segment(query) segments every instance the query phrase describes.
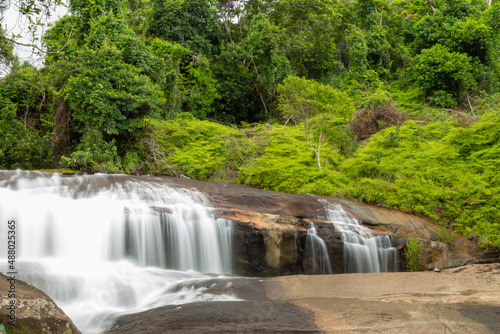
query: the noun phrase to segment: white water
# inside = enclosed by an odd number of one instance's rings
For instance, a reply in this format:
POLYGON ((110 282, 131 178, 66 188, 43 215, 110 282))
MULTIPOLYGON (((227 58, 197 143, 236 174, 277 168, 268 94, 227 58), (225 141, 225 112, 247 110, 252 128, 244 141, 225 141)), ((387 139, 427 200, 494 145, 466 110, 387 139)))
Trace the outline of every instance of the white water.
POLYGON ((27 281, 49 294, 84 333, 98 333, 117 315, 136 312, 163 305, 173 305, 202 300, 228 300, 234 297, 202 294, 204 282, 208 285, 213 277, 201 273, 231 274, 231 248, 232 230, 230 221, 214 219, 208 200, 200 193, 184 189, 174 189, 158 183, 138 181, 122 176, 95 175, 66 177, 33 172, 0 172, 0 215, 0 271, 7 272, 7 220, 16 220, 16 264, 17 278, 27 281))
POLYGON ((313 223, 307 231, 306 248, 306 258, 310 257, 312 265, 312 272, 316 274, 332 274, 330 260, 325 242, 317 235, 317 231, 313 223))
POLYGON ((354 218, 350 215, 338 204, 332 204, 324 201, 327 214, 327 219, 335 224, 335 228, 341 233, 341 237, 344 245, 344 260, 345 272, 352 273, 368 273, 397 271, 398 253, 396 248, 392 247, 391 238, 387 235, 383 235, 373 236, 369 229, 363 226, 360 221, 354 218))

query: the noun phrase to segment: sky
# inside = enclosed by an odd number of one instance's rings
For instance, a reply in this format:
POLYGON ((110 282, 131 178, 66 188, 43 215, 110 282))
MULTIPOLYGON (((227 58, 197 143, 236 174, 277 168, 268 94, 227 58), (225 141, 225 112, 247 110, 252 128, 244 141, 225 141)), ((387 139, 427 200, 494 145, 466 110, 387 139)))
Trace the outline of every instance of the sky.
MULTIPOLYGON (((20 15, 16 7, 16 0, 0 0, 0 3, 9 3, 9 8, 0 15, 2 17, 1 24, 5 31, 8 37, 12 37, 12 35, 20 35, 22 38, 16 38, 17 41, 26 44, 35 44, 41 48, 41 35, 50 27, 44 26, 39 27, 37 31, 36 38, 39 40, 35 42, 30 34, 28 27, 28 21, 20 15)), ((28 61, 34 65, 39 66, 43 65, 43 57, 44 56, 32 51, 34 50, 30 47, 15 45, 15 52, 19 57, 21 62, 28 61)), ((58 6, 49 19, 44 21, 47 23, 54 22, 67 13, 67 8, 64 6, 58 6)))

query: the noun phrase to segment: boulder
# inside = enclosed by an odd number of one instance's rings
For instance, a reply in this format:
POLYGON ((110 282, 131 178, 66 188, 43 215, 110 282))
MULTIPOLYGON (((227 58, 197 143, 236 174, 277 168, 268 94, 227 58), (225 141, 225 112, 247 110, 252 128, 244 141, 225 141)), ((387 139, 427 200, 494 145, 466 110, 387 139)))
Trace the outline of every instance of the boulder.
POLYGON ((15 283, 7 276, 0 273, 0 323, 3 323, 8 333, 18 333, 29 334, 33 333, 56 334, 79 334, 80 332, 73 323, 60 308, 56 305, 54 301, 44 293, 36 288, 16 278, 15 283), (14 291, 16 300, 15 309, 15 314, 8 309, 12 300, 9 291, 14 291))

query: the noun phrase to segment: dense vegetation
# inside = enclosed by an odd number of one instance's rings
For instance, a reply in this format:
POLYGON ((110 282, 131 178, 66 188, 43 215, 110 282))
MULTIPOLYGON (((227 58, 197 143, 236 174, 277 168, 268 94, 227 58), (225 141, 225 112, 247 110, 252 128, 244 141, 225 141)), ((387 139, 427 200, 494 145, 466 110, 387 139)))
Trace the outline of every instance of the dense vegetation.
MULTIPOLYGON (((89 172, 184 175, 193 178, 244 183, 278 191, 343 196, 426 216, 443 226, 468 235, 477 235, 484 246, 500 247, 500 23, 500 0, 248 0, 244 1, 196 0, 69 0, 69 13, 48 29, 43 38, 47 52, 43 68, 18 63, 12 51, 15 41, 0 30, 0 60, 10 70, 0 83, 0 168, 42 168, 69 167, 89 172)), ((44 8, 44 1, 18 0, 25 8, 25 16, 44 8)))

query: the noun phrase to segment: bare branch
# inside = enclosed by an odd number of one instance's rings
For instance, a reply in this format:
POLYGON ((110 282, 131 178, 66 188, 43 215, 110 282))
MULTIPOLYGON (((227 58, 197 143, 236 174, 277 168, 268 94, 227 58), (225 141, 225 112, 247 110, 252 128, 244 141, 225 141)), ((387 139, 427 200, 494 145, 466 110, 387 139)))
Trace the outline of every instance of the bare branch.
POLYGON ((0 35, 0 39, 3 39, 13 43, 17 45, 29 47, 34 48, 43 53, 50 54, 57 54, 61 52, 67 45, 68 44, 72 34, 73 29, 72 27, 66 42, 59 50, 54 52, 52 51, 47 51, 42 49, 38 46, 34 44, 28 44, 19 42, 13 39, 9 38, 4 35, 0 35))

